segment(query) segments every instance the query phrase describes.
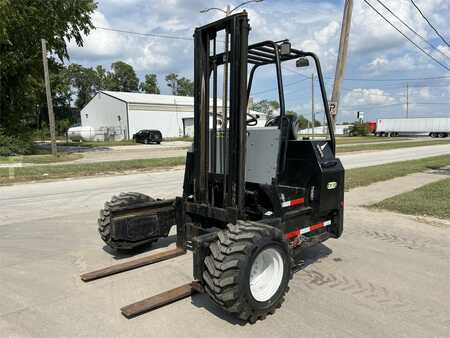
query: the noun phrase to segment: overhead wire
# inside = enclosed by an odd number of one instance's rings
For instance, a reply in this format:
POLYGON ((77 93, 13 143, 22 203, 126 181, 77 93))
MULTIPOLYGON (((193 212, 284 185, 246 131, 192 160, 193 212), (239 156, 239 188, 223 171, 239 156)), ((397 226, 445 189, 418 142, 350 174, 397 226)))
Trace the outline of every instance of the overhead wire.
POLYGON ((450 56, 447 55, 437 48, 427 40, 409 25, 402 19, 398 16, 388 7, 381 1, 379 0, 375 0, 382 6, 398 20, 423 41, 434 50, 441 54, 444 57, 450 60, 450 56))
POLYGON ((424 14, 423 12, 418 6, 415 2, 414 0, 410 0, 413 5, 417 10, 423 18, 434 31, 439 38, 449 47, 450 47, 450 45, 449 43, 442 35, 437 29, 424 14))
POLYGON ((450 68, 438 60, 433 56, 421 47, 398 28, 392 23, 367 0, 362 0, 385 21, 404 37, 406 39, 418 49, 423 53, 433 60, 443 68, 447 70, 448 71, 450 71, 450 68))

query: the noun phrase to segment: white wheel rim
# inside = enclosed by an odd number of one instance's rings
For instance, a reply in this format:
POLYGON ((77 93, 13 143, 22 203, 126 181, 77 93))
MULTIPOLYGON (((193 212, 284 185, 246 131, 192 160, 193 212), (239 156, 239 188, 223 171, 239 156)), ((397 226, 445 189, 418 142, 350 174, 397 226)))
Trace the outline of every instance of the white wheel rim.
POLYGON ((284 268, 283 259, 279 251, 273 248, 267 248, 259 253, 252 264, 250 272, 250 290, 252 295, 256 301, 263 302, 268 300, 276 294, 281 284, 283 278, 284 268))

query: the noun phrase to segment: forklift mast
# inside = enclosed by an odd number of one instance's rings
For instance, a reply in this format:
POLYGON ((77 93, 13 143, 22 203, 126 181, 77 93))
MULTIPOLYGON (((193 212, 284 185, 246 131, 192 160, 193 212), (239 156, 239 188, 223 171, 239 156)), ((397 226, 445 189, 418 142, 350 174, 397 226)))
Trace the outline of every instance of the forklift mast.
MULTIPOLYGON (((239 13, 196 29, 194 35, 194 140, 192 158, 192 177, 193 187, 185 192, 184 196, 193 195, 194 202, 227 209, 234 209, 239 218, 244 217, 246 163, 247 123, 247 106, 255 72, 261 66, 274 64, 276 68, 277 82, 280 110, 278 126, 281 131, 276 181, 286 168, 288 136, 290 124, 286 113, 281 65, 285 61, 308 57, 314 60, 319 80, 322 98, 330 136, 330 146, 335 156, 335 139, 319 60, 315 54, 292 49, 288 40, 276 41, 265 41, 248 46, 248 37, 250 29, 246 11, 239 13), (230 82, 225 85, 225 93, 229 93, 229 103, 226 96, 223 97, 222 125, 219 130, 218 123, 219 119, 217 91, 218 69, 220 65, 226 71, 228 65, 230 82), (223 52, 217 53, 217 49, 219 35, 227 41, 223 52), (221 172, 217 172, 216 167, 218 155, 222 157, 219 161, 224 164, 221 172), (216 190, 223 194, 222 199, 217 199, 215 191, 218 185, 222 186, 216 190), (217 144, 220 138, 223 150, 219 153, 217 144), (252 66, 248 75, 248 66, 252 66)), ((228 79, 228 74, 222 73, 228 79)))
POLYGON ((246 14, 238 14, 226 18, 213 24, 204 26, 195 30, 194 73, 194 193, 195 202, 214 205, 210 171, 210 163, 212 163, 211 169, 215 171, 217 152, 218 123, 217 80, 218 66, 228 63, 230 71, 230 82, 229 91, 230 95, 229 106, 225 97, 223 103, 222 122, 223 130, 221 134, 224 138, 223 162, 225 166, 222 182, 223 199, 222 208, 234 208, 241 214, 243 207, 245 191, 245 164, 247 89, 247 57, 249 26, 246 14), (225 51, 221 54, 217 55, 217 35, 220 30, 224 32, 226 41, 230 41, 230 47, 226 46, 225 51), (212 98, 212 110, 210 105, 210 79, 212 74, 213 89, 212 98), (212 131, 210 134, 210 115, 212 111, 212 131))

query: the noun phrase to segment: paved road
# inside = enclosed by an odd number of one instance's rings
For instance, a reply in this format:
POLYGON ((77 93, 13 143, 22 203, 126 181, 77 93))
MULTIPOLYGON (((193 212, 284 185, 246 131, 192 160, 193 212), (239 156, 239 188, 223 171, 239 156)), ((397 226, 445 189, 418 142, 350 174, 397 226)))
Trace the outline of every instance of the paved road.
MULTIPOLYGON (((411 218, 388 213, 371 212, 347 202, 345 235, 339 240, 332 240, 305 251, 303 257, 305 263, 294 276, 286 302, 274 315, 254 325, 242 325, 216 307, 203 294, 193 297, 131 320, 123 318, 118 310, 122 306, 190 281, 192 261, 189 255, 86 284, 79 280, 80 273, 126 259, 106 251, 96 231, 96 217, 103 201, 124 188, 162 197, 174 196, 181 191, 182 171, 178 171, 18 185, 0 188, 0 289, 3 295, 0 310, 0 337, 193 337, 203 336, 226 337, 269 337, 328 336, 349 337, 448 336, 450 329, 450 233, 448 228, 419 223, 411 218)), ((372 189, 358 190, 356 198, 347 194, 349 202, 367 194, 372 194, 372 189)), ((173 246, 173 238, 157 243, 156 251, 167 245, 173 246)))
POLYGON ((442 145, 438 145, 417 147, 393 149, 389 150, 363 152, 351 153, 338 155, 346 169, 370 166, 388 163, 429 157, 450 154, 450 144, 446 144, 442 145))

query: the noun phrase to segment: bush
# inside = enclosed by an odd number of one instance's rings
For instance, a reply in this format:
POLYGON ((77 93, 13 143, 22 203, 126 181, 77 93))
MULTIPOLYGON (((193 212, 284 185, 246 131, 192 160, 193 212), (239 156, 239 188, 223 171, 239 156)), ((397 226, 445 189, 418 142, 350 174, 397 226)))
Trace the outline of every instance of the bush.
POLYGON ((349 129, 349 135, 352 136, 367 136, 369 133, 369 127, 368 123, 366 123, 358 121, 359 122, 355 122, 349 129))
POLYGON ((26 134, 15 136, 7 135, 4 131, 0 129, 0 156, 10 156, 19 154, 20 155, 27 155, 32 154, 35 150, 34 145, 30 136, 26 134))

